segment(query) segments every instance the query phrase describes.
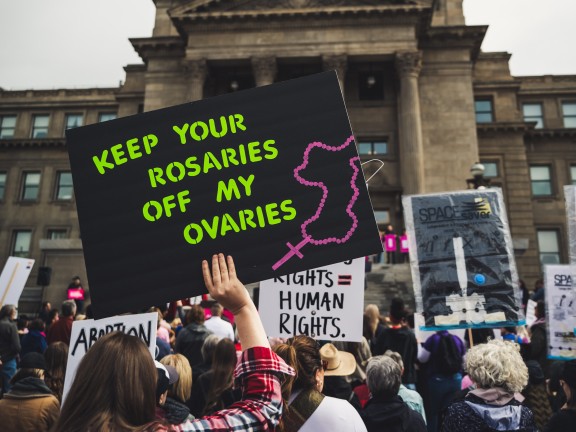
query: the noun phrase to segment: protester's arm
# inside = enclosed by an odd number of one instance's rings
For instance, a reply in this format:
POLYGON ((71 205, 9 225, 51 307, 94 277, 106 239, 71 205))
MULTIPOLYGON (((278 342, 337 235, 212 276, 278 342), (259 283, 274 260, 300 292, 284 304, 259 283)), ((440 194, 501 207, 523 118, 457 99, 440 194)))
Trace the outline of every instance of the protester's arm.
POLYGON ((207 260, 203 261, 202 266, 204 281, 209 292, 213 298, 234 314, 239 337, 241 343, 244 350, 257 346, 266 347, 270 347, 265 331, 256 308, 243 284, 238 280, 233 260, 229 255, 226 260, 223 254, 212 256, 212 268, 211 272, 207 260))
POLYGON ((262 324, 257 311, 244 286, 237 278, 232 257, 227 257, 227 261, 222 254, 213 256, 211 272, 207 261, 203 261, 202 266, 205 283, 212 297, 234 314, 240 339, 244 349, 241 359, 235 371, 235 378, 240 381, 243 391, 242 400, 234 404, 227 409, 219 411, 210 416, 193 421, 188 421, 179 425, 180 431, 204 431, 221 432, 233 430, 272 431, 278 423, 282 410, 280 374, 294 375, 293 369, 288 366, 271 350, 262 324))

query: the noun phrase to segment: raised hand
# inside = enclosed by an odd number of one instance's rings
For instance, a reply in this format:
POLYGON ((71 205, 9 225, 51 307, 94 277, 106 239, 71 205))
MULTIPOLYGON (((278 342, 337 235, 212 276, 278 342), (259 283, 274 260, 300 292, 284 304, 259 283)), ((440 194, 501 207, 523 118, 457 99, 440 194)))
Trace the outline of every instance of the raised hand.
POLYGON ((226 259, 222 253, 212 256, 211 270, 207 260, 202 261, 202 269, 205 284, 211 296, 234 314, 240 341, 242 345, 243 349, 259 346, 269 348, 269 343, 257 310, 246 289, 237 277, 233 259, 230 255, 226 259))
POLYGON ((231 256, 226 257, 221 253, 217 255, 213 255, 211 269, 206 259, 202 263, 202 269, 205 284, 211 296, 236 316, 243 307, 253 304, 244 285, 239 281, 237 277, 233 259, 231 256))

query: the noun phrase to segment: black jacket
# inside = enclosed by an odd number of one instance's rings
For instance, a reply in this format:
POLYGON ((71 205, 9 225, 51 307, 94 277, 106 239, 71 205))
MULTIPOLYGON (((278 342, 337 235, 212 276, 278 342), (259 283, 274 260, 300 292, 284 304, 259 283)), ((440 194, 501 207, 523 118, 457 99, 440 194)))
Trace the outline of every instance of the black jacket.
POLYGON ((404 373, 402 379, 403 384, 413 384, 417 382, 415 366, 417 359, 417 341, 414 334, 408 328, 402 327, 400 328, 385 328, 377 338, 372 352, 374 356, 381 355, 387 350, 395 351, 401 355, 404 365, 404 373))
POLYGON ((427 428, 422 416, 408 407, 398 395, 393 398, 388 400, 384 400, 376 397, 369 400, 365 407, 360 414, 366 426, 368 432, 378 432, 382 431, 391 432, 426 432, 427 428))
POLYGON ((456 402, 449 406, 446 412, 442 426, 442 432, 480 432, 502 430, 524 432, 537 432, 538 429, 535 423, 533 415, 529 408, 522 405, 514 399, 507 404, 500 406, 490 405, 480 398, 470 392, 463 401, 456 402))
POLYGON ((175 348, 176 352, 185 356, 188 359, 193 371, 195 375, 197 366, 203 362, 201 351, 204 341, 208 335, 213 334, 203 325, 194 323, 190 323, 180 331, 176 339, 175 348))
POLYGON ((20 341, 16 324, 9 320, 7 316, 0 321, 0 359, 7 361, 15 358, 21 350, 20 341))

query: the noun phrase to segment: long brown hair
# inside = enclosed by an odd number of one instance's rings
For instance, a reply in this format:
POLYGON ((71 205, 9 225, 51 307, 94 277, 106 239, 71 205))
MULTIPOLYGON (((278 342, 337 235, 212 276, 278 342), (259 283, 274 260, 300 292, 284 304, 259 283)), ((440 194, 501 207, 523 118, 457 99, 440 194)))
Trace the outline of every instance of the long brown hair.
MULTIPOLYGON (((281 386, 284 405, 284 412, 283 417, 288 415, 290 412, 288 401, 292 392, 300 389, 305 390, 316 388, 316 373, 322 366, 322 360, 317 342, 313 339, 305 335, 299 335, 289 339, 286 343, 277 345, 273 350, 280 357, 290 366, 296 371, 296 376, 287 376, 281 386)), ((280 432, 284 432, 284 421, 281 419, 277 429, 280 432)))
POLYGON ((289 339, 285 344, 278 344, 274 349, 275 353, 283 359, 287 364, 295 369, 296 373, 295 377, 287 377, 282 386, 282 394, 286 403, 293 391, 301 389, 305 390, 316 387, 316 373, 322 366, 322 360, 317 342, 313 339, 305 335, 299 335, 289 339))
POLYGON ((63 405, 60 417, 52 432, 110 431, 132 431, 140 429, 148 423, 154 420, 156 401, 155 395, 157 375, 154 363, 146 346, 139 338, 119 332, 112 332, 99 339, 88 351, 80 363, 74 380, 63 405))
POLYGON ((225 408, 222 403, 221 395, 227 390, 231 388, 233 384, 233 374, 237 361, 237 357, 234 343, 226 337, 218 342, 214 351, 211 369, 213 373, 212 378, 211 387, 206 398, 206 402, 203 413, 206 415, 218 410, 225 408))
POLYGON ((44 354, 46 365, 45 377, 44 379, 47 386, 51 389, 61 403, 67 363, 68 353, 68 346, 63 342, 55 342, 48 346, 44 354))

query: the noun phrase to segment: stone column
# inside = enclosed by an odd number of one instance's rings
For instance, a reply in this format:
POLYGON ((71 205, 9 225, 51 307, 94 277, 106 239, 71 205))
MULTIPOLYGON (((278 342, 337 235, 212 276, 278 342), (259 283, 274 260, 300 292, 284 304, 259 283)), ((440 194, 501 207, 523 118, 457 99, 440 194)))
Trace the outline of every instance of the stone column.
POLYGON ((399 120, 399 149, 401 181, 403 189, 403 195, 425 193, 424 172, 424 157, 418 81, 418 77, 421 69, 422 55, 420 51, 408 51, 406 52, 397 52, 395 62, 397 71, 400 78, 400 95, 398 116, 399 120))
POLYGON ((276 57, 272 56, 262 56, 258 57, 252 57, 251 59, 252 67, 256 85, 258 87, 268 85, 273 83, 276 77, 277 71, 276 57))
POLYGON ((207 74, 207 64, 205 59, 200 59, 196 60, 192 60, 187 63, 187 69, 189 76, 188 101, 195 101, 203 99, 203 89, 205 81, 207 74))
POLYGON ((322 59, 323 61, 323 68, 325 71, 332 70, 336 70, 338 77, 339 82, 343 95, 344 93, 344 85, 347 68, 347 54, 341 54, 339 55, 324 55, 322 59))

